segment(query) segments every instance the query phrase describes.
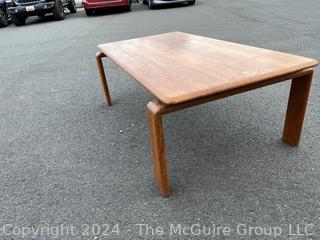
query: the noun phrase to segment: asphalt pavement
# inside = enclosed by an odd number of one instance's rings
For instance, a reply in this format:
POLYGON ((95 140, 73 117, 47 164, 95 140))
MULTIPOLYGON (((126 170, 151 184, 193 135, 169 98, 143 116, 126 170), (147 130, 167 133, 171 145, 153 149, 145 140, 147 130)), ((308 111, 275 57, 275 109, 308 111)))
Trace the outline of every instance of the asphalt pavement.
MULTIPOLYGON (((244 231, 250 226, 267 227, 281 227, 282 233, 278 239, 290 239, 289 227, 299 223, 302 230, 314 230, 315 235, 308 238, 320 239, 320 144, 319 69, 315 71, 300 147, 293 148, 283 143, 281 139, 290 82, 285 82, 164 116, 164 123, 172 196, 167 199, 160 197, 154 183, 154 179, 145 109, 147 104, 153 97, 108 59, 104 62, 114 105, 109 108, 104 103, 95 60, 96 46, 101 43, 133 38, 172 31, 181 31, 320 59, 320 2, 316 0, 303 1, 297 0, 199 0, 193 7, 177 7, 149 10, 145 5, 134 5, 131 12, 120 11, 107 11, 88 18, 83 10, 67 15, 64 21, 53 21, 52 17, 28 19, 26 26, 18 27, 13 25, 0 29, 0 193, 0 239, 23 239, 22 228, 27 229, 48 227, 52 232, 37 233, 35 239, 54 239, 53 227, 69 227, 69 234, 59 232, 56 239, 210 239, 214 236, 196 235, 186 228, 198 223, 202 226, 231 228, 230 235, 219 233, 213 239, 272 239, 264 233, 244 231), (163 234, 156 233, 155 227, 163 227, 163 234)), ((305 234, 292 239, 308 239, 305 234)), ((32 239, 30 232, 25 239, 32 239)))

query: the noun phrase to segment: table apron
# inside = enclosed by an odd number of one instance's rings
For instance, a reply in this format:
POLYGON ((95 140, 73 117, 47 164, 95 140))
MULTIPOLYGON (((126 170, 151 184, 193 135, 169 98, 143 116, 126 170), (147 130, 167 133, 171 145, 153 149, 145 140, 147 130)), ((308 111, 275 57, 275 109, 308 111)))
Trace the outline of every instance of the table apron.
POLYGON ((185 102, 177 104, 171 105, 167 105, 156 99, 155 102, 159 108, 157 112, 161 114, 165 114, 181 110, 209 102, 224 98, 226 97, 235 95, 252 90, 260 88, 285 81, 300 77, 306 75, 311 74, 314 70, 311 68, 304 70, 287 75, 281 76, 263 81, 248 85, 242 87, 236 88, 218 93, 204 97, 199 98, 195 99, 185 102))

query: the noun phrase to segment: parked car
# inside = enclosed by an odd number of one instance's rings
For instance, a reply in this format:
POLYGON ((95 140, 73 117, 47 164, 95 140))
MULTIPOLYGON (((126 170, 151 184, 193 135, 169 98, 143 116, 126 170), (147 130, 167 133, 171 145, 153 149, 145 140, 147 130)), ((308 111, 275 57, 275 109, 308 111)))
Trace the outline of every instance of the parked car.
POLYGON ((186 3, 190 5, 191 5, 195 4, 196 0, 143 0, 143 4, 148 4, 150 9, 154 9, 156 6, 172 4, 182 3, 186 3))
POLYGON ((131 0, 83 0, 83 6, 87 15, 90 16, 92 15, 95 10, 100 9, 104 9, 114 7, 125 6, 129 12, 131 9, 131 0))
POLYGON ((9 17, 9 15, 7 9, 7 4, 5 0, 0 0, 0 27, 3 27, 8 25, 9 17))
POLYGON ((32 16, 36 16, 43 17, 47 14, 53 14, 55 20, 63 20, 65 17, 64 9, 67 7, 71 13, 75 13, 77 10, 75 0, 13 0, 12 5, 7 8, 10 14, 12 22, 17 26, 20 26, 25 24, 27 17, 32 16))

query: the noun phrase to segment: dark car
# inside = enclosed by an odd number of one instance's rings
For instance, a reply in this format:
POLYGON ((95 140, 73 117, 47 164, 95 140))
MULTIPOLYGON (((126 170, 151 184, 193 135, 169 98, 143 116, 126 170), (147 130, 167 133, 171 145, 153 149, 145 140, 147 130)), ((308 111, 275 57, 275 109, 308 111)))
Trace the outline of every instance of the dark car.
POLYGON ((145 4, 148 4, 150 9, 152 9, 156 7, 156 6, 172 4, 185 3, 191 5, 195 4, 196 0, 143 0, 144 5, 145 4))
POLYGON ((0 27, 3 27, 8 25, 8 21, 9 15, 7 9, 7 4, 5 0, 0 0, 0 27))
POLYGON ((18 26, 24 25, 27 17, 32 16, 36 16, 43 17, 47 14, 51 14, 52 13, 55 20, 63 20, 65 17, 64 9, 67 7, 71 13, 75 13, 77 10, 75 0, 13 0, 11 6, 7 7, 9 12, 13 23, 18 26))

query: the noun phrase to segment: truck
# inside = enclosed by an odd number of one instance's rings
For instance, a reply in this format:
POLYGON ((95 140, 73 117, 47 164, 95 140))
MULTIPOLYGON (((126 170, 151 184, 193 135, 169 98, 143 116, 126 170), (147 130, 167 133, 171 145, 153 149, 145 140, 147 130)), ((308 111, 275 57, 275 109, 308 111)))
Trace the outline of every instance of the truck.
POLYGON ((30 16, 37 16, 42 18, 47 14, 52 14, 55 20, 61 20, 65 19, 65 7, 72 13, 76 13, 77 11, 75 0, 12 0, 12 2, 8 9, 9 15, 10 13, 11 20, 16 26, 20 26, 25 25, 26 19, 30 16))

